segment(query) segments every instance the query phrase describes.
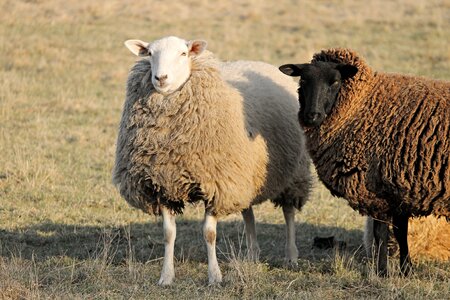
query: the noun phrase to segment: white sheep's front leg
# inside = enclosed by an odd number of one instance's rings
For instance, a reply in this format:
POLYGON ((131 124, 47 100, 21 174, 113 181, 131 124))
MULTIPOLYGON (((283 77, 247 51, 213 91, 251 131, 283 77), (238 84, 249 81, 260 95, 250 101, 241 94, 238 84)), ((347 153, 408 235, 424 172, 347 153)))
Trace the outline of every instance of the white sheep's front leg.
POLYGON ((252 261, 258 261, 259 259, 260 249, 257 240, 255 221, 253 210, 251 205, 250 207, 242 211, 242 215, 244 220, 245 226, 246 242, 248 255, 248 259, 252 261))
POLYGON ((164 239, 165 245, 165 249, 163 265, 159 282, 157 283, 160 285, 170 285, 173 281, 175 277, 174 264, 174 248, 176 236, 176 228, 175 217, 168 208, 162 207, 161 209, 163 220, 164 239))
POLYGON ((283 212, 286 224, 286 264, 291 267, 298 267, 298 250, 296 245, 295 222, 295 208, 292 206, 283 206, 283 212))
POLYGON ((209 284, 214 284, 222 282, 222 275, 218 263, 216 255, 216 229, 217 221, 216 217, 211 214, 207 211, 205 212, 205 216, 203 228, 203 232, 204 238, 206 242, 208 259, 208 272, 209 284))

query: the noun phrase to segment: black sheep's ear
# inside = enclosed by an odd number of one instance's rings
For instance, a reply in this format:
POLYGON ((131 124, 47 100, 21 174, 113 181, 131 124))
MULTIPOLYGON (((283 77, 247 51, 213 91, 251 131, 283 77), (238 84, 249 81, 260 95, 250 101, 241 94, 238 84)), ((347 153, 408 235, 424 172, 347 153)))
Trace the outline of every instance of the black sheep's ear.
POLYGON ((338 64, 336 67, 336 68, 340 73, 343 80, 353 77, 358 71, 358 68, 355 66, 347 64, 338 64))
POLYGON ((307 64, 286 64, 281 66, 280 65, 279 69, 282 73, 286 74, 286 75, 295 77, 297 76, 301 76, 302 70, 307 64))

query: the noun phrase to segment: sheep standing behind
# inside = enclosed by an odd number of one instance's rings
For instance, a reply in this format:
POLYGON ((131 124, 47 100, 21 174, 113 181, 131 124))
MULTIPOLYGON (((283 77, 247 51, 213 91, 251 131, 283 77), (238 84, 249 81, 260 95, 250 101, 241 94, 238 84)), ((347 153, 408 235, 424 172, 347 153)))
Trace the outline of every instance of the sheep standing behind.
POLYGON ((296 85, 274 67, 264 63, 243 61, 222 63, 206 50, 206 41, 187 41, 174 37, 167 37, 150 43, 134 40, 127 41, 126 46, 136 55, 146 57, 134 66, 128 78, 127 91, 118 137, 113 181, 126 201, 133 206, 149 213, 162 214, 165 240, 165 255, 159 284, 171 284, 174 278, 173 256, 176 231, 175 214, 181 213, 187 203, 205 202, 203 233, 207 246, 209 283, 216 283, 222 280, 215 250, 217 218, 241 211, 245 222, 247 245, 250 258, 257 258, 259 250, 252 206, 268 199, 282 207, 287 226, 286 259, 293 264, 297 263, 298 252, 295 242, 294 210, 300 209, 307 199, 310 183, 309 158, 306 151, 304 135, 297 123, 296 116, 298 105, 295 93, 296 85))
POLYGON ((409 217, 433 215, 450 218, 450 82, 393 74, 375 72, 353 51, 346 49, 329 49, 314 55, 311 64, 287 65, 279 67, 283 73, 293 76, 301 76, 299 92, 300 109, 299 114, 300 123, 304 126, 309 150, 321 180, 333 194, 345 198, 352 208, 375 219, 373 229, 375 249, 379 249, 376 269, 381 276, 387 274, 387 246, 388 232, 387 223, 393 222, 393 230, 400 249, 400 265, 403 274, 407 274, 411 268, 407 239, 409 217))

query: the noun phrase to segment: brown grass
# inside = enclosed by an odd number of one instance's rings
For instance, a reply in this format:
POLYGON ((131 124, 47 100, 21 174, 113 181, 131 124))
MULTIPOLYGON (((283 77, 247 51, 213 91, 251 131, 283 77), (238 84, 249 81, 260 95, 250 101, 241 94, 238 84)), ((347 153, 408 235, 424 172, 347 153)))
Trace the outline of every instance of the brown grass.
MULTIPOLYGON (((123 46, 123 41, 130 38, 150 40, 167 35, 207 39, 211 50, 224 60, 244 59, 263 60, 276 65, 291 62, 306 62, 320 48, 341 46, 355 48, 375 69, 409 73, 450 80, 450 54, 449 50, 450 4, 445 1, 398 0, 394 1, 255 1, 193 1, 66 1, 48 0, 8 1, 0 1, 0 198, 0 299, 48 298, 301 298, 445 299, 450 297, 450 263, 420 260, 412 277, 380 279, 373 275, 373 267, 363 261, 360 248, 362 235, 363 219, 349 208, 344 200, 334 198, 318 183, 311 200, 297 218, 297 233, 300 256, 298 270, 287 270, 282 267, 284 232, 282 213, 266 203, 256 209, 262 262, 255 264, 242 260, 243 227, 239 216, 230 216, 218 224, 218 254, 224 277, 223 287, 208 287, 205 249, 201 235, 202 207, 190 207, 178 221, 178 234, 176 246, 176 283, 170 288, 155 287, 159 275, 163 245, 161 221, 130 208, 119 196, 110 182, 117 129, 124 97, 124 89, 127 73, 135 59, 123 46), (348 248, 342 253, 311 248, 313 237, 328 235, 347 241, 348 248)), ((396 269, 396 260, 391 262, 391 269, 396 269)))

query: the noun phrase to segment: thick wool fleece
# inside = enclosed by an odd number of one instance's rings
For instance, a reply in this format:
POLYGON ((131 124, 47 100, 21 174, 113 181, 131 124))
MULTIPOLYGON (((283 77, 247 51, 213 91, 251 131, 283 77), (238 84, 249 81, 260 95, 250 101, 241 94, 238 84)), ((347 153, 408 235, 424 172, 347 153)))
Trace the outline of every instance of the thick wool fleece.
MULTIPOLYGON (((295 112, 298 108, 294 85, 277 86, 276 82, 284 82, 288 78, 279 76, 279 71, 271 66, 270 74, 257 74, 249 68, 261 64, 240 62, 224 64, 223 75, 220 69, 221 63, 207 52, 193 59, 190 79, 178 91, 164 97, 152 87, 150 63, 146 60, 140 60, 131 70, 128 81, 126 98, 117 142, 116 161, 112 181, 117 185, 122 196, 133 206, 157 215, 161 204, 180 214, 187 202, 204 201, 207 208, 218 216, 241 211, 248 206, 270 198, 277 204, 292 203, 299 209, 306 200, 309 189, 309 165, 303 132, 296 125, 295 112), (255 80, 266 86, 256 94, 255 80), (223 78, 228 79, 239 91, 228 84, 223 78), (276 81, 268 77, 272 73, 276 81)), ((265 71, 268 65, 262 64, 265 71)))
POLYGON ((446 82, 396 74, 390 74, 375 72, 353 51, 346 49, 329 49, 314 55, 313 61, 327 61, 350 64, 358 68, 357 74, 344 82, 335 105, 330 114, 320 127, 306 129, 309 149, 321 181, 335 194, 348 200, 350 206, 361 213, 380 219, 387 219, 394 213, 408 212, 413 216, 421 216, 433 214, 450 218, 450 210, 450 83, 446 82))

